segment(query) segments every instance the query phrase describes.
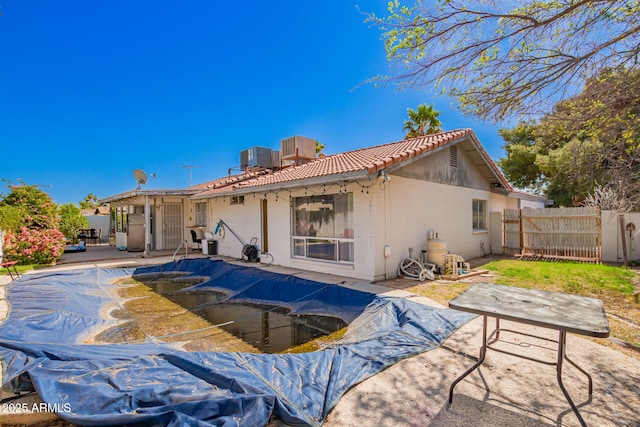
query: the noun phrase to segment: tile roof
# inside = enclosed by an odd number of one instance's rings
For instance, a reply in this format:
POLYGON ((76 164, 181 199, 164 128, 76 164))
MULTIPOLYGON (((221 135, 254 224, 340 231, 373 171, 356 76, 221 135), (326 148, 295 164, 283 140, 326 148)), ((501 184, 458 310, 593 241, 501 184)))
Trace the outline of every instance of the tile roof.
POLYGON ((199 184, 189 187, 190 190, 200 190, 204 191, 214 189, 223 188, 237 183, 255 178, 272 172, 266 169, 261 169, 257 170, 247 171, 242 173, 231 175, 214 180, 199 184))
MULTIPOLYGON (((370 147, 355 150, 316 159, 308 163, 279 170, 274 172, 262 171, 259 176, 241 179, 224 183, 223 179, 210 182, 205 186, 206 190, 195 197, 200 197, 224 193, 235 190, 270 185, 274 185, 357 172, 370 175, 374 175, 379 171, 447 144, 473 134, 472 129, 462 129, 370 147)), ((503 176, 480 145, 479 148, 490 163, 490 167, 500 176, 503 176)))

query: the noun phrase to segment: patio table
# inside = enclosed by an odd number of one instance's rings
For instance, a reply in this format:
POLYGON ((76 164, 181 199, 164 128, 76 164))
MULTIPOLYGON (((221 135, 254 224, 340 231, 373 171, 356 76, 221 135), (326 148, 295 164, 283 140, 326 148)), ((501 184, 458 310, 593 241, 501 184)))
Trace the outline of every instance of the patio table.
POLYGON ((591 376, 568 357, 566 353, 566 333, 573 333, 586 336, 605 338, 609 336, 610 331, 602 301, 595 298, 485 283, 478 283, 448 303, 450 308, 483 315, 483 340, 478 359, 475 364, 468 369, 451 384, 449 394, 449 404, 452 403, 454 386, 483 363, 488 349, 540 363, 556 366, 558 384, 581 424, 587 426, 562 382, 563 360, 568 361, 588 378, 589 399, 591 399, 593 389, 591 376), (499 340, 500 331, 506 331, 558 343, 557 361, 546 361, 491 346, 499 340), (500 319, 508 320, 558 331, 558 341, 517 331, 500 328, 500 319), (497 320, 495 328, 488 336, 487 331, 487 317, 493 317, 497 320))

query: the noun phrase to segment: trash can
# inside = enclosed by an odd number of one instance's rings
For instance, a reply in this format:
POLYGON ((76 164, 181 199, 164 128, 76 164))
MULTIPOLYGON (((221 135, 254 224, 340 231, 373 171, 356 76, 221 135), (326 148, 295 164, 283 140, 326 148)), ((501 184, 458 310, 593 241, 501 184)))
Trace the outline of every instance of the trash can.
POLYGON ((207 251, 209 255, 217 255, 217 240, 207 240, 207 251))

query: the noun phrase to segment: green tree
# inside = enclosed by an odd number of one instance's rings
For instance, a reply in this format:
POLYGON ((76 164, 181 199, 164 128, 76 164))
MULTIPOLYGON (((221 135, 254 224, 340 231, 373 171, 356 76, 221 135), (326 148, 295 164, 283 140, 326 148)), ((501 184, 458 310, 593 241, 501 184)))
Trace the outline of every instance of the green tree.
POLYGON ((98 207, 100 205, 96 202, 98 202, 98 198, 95 194, 89 193, 85 198, 84 200, 79 202, 79 204, 81 209, 94 209, 98 207))
POLYGON ((547 196, 564 205, 580 205, 590 200, 603 208, 624 211, 640 208, 640 70, 615 70, 605 69, 597 77, 588 80, 581 94, 557 103, 551 112, 538 121, 519 125, 513 129, 500 131, 506 142, 505 149, 507 157, 500 160, 499 164, 508 179, 523 188, 543 188, 547 196), (592 199, 596 194, 598 200, 592 199))
POLYGON ((315 143, 316 158, 317 157, 324 157, 325 154, 323 152, 325 145, 316 140, 315 143))
POLYGON ((58 229, 59 222, 56 205, 50 197, 36 186, 22 184, 10 187, 10 193, 0 201, 0 210, 3 215, 2 222, 6 232, 4 244, 4 253, 13 260, 28 264, 49 264, 58 260, 63 253, 64 245, 64 236, 58 229), (4 220, 4 213, 10 213, 10 220, 4 220))
MULTIPOLYGON (((5 207, 9 206, 16 211, 20 218, 20 225, 30 229, 54 229, 58 227, 57 207, 49 195, 41 190, 37 186, 22 184, 11 186, 9 194, 0 201, 0 207, 5 207)), ((14 224, 11 231, 17 231, 14 224)))
POLYGON ((500 129, 499 133, 506 143, 503 147, 508 157, 499 160, 498 163, 508 181, 518 188, 535 192, 539 192, 544 189, 544 176, 542 171, 536 162, 538 151, 535 136, 536 126, 534 123, 522 122, 512 129, 500 129))
POLYGON ((456 98, 464 112, 496 122, 506 117, 521 114, 528 116, 549 111, 551 103, 577 94, 588 77, 596 75, 602 68, 640 68, 640 2, 633 0, 527 0, 520 2, 498 2, 491 0, 452 1, 448 0, 403 2, 390 0, 386 18, 369 14, 368 21, 381 28, 388 59, 399 72, 389 78, 406 87, 422 87, 435 85, 442 93, 456 98))
POLYGON ((0 230, 17 230, 21 227, 22 223, 22 217, 21 210, 15 206, 9 205, 4 205, 0 204, 0 230))
POLYGON ((59 206, 58 210, 60 218, 60 230, 65 236, 68 239, 75 244, 77 243, 77 236, 81 228, 88 228, 88 219, 81 214, 81 210, 72 203, 69 203, 59 206))
POLYGON ((405 139, 413 138, 441 132, 441 123, 438 118, 439 112, 433 108, 433 105, 420 104, 416 111, 408 107, 407 111, 409 118, 404 121, 404 129, 407 133, 405 139))

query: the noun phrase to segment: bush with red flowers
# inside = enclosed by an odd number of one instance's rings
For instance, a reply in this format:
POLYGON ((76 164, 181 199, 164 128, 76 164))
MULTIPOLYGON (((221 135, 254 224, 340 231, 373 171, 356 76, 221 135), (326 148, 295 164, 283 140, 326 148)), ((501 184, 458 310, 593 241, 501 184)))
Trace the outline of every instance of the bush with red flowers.
POLYGON ((4 252, 11 260, 16 260, 23 264, 51 264, 57 261, 63 253, 65 245, 64 235, 57 229, 46 229, 38 230, 22 227, 19 233, 15 234, 11 232, 6 233, 5 237, 4 252))
POLYGON ((23 264, 48 264, 55 263, 63 253, 65 242, 64 235, 58 230, 59 222, 57 207, 49 195, 35 186, 24 185, 10 186, 11 192, 5 197, 0 199, 0 229, 5 231, 3 246, 4 255, 23 264))

